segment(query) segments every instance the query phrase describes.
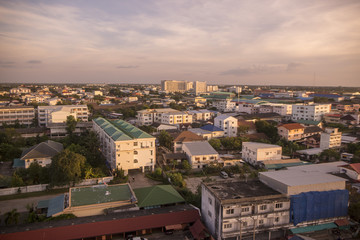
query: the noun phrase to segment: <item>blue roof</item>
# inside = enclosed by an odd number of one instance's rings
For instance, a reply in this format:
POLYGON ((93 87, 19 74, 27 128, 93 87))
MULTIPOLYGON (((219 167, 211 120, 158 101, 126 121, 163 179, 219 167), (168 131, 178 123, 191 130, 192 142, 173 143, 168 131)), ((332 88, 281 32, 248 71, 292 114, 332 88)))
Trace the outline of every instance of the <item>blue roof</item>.
POLYGON ((339 98, 343 96, 336 94, 327 94, 313 93, 315 94, 310 94, 309 96, 314 97, 318 97, 333 98, 339 98))
POLYGON ((11 167, 16 168, 25 168, 25 160, 21 160, 20 158, 15 158, 13 161, 13 166, 11 167))
POLYGON ((201 129, 213 132, 214 131, 223 131, 223 130, 213 125, 209 124, 208 125, 202 126, 201 129))
POLYGON ((64 206, 65 196, 64 194, 61 195, 56 197, 49 200, 48 206, 47 217, 50 217, 54 215, 55 214, 62 212, 64 210, 64 206))

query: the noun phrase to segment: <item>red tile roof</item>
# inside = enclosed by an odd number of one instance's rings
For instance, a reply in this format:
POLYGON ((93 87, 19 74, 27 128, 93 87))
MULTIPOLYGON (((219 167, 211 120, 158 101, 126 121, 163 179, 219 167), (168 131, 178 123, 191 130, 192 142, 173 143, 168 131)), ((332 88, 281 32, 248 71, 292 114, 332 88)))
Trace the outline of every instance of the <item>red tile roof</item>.
POLYGON ((199 136, 192 132, 188 131, 183 131, 185 132, 180 133, 180 135, 179 135, 175 138, 174 142, 186 142, 199 141, 203 141, 204 139, 203 137, 199 136))
POLYGON ((304 129, 305 127, 298 123, 291 123, 287 124, 284 124, 279 126, 279 127, 283 127, 289 130, 298 129, 304 129))
POLYGON ((350 167, 356 171, 358 173, 360 173, 360 163, 353 163, 355 164, 350 164, 350 167))
POLYGON ((200 218, 198 210, 195 209, 191 210, 187 210, 162 214, 149 215, 106 221, 73 225, 63 226, 61 227, 47 228, 30 231, 12 233, 0 235, 0 240, 24 240, 22 239, 31 240, 39 240, 37 239, 47 240, 79 239, 118 233, 131 232, 139 230, 163 227, 169 225, 192 223, 200 218))

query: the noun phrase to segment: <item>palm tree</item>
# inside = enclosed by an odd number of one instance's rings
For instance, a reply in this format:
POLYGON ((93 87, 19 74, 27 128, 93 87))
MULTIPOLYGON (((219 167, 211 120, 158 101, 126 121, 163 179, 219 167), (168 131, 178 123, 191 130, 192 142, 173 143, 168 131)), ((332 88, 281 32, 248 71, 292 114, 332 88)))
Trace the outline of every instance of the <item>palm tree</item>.
POLYGON ((17 224, 19 220, 20 213, 17 212, 17 209, 15 209, 11 210, 12 211, 6 213, 5 216, 6 216, 5 220, 5 224, 7 225, 12 224, 17 224))

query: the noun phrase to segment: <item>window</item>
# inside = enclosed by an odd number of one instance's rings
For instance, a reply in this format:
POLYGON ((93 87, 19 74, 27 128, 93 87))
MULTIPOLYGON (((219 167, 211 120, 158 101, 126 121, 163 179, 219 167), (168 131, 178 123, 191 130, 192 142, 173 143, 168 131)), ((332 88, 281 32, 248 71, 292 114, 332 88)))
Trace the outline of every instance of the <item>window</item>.
POLYGON ((275 222, 279 222, 279 217, 275 217, 275 222))
POLYGON ((234 209, 227 209, 226 212, 226 214, 234 214, 234 209))
POLYGON ((208 214, 211 218, 212 217, 212 213, 209 211, 208 210, 208 214))
POLYGON ((245 221, 241 224, 243 224, 243 227, 247 227, 248 225, 246 221, 245 221))
POLYGON ((136 151, 134 151, 134 155, 137 155, 139 153, 136 151))
POLYGON ((259 225, 260 225, 264 224, 264 220, 262 219, 259 220, 259 225))
POLYGON ((212 199, 210 198, 208 198, 209 204, 212 205, 212 199))
POLYGON ((260 208, 260 210, 266 210, 267 209, 267 205, 261 205, 260 208))
POLYGON ((134 142, 134 146, 138 146, 138 142, 134 142))
POLYGON ((151 157, 150 162, 153 163, 153 159, 151 157))
POLYGON ((276 203, 275 206, 275 208, 282 208, 283 207, 283 203, 276 203))
POLYGON ((241 212, 249 212, 249 207, 243 207, 242 209, 241 207, 241 212))
POLYGON ((136 159, 134 159, 134 163, 138 163, 138 160, 136 159))
POLYGON ((230 223, 226 224, 224 224, 224 229, 227 229, 232 228, 232 224, 230 223))
POLYGON ((150 155, 153 155, 153 150, 150 150, 150 155))

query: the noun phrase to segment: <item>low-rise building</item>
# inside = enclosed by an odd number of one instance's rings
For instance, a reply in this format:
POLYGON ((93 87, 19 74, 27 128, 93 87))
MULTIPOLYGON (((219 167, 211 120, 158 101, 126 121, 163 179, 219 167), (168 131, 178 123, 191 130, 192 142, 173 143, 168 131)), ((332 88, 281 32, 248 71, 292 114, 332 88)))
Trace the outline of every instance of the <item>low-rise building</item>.
POLYGON ((39 126, 46 126, 51 123, 62 123, 66 122, 68 116, 72 115, 75 119, 80 121, 87 122, 89 113, 87 105, 56 105, 54 106, 38 106, 38 122, 39 126))
POLYGON ((192 115, 193 122, 194 121, 208 121, 212 119, 215 115, 215 112, 210 110, 204 109, 201 109, 197 110, 192 110, 187 112, 192 115))
POLYGON ((209 164, 217 162, 219 159, 219 155, 216 151, 207 141, 202 141, 204 142, 191 142, 183 143, 182 149, 183 151, 186 155, 189 161, 189 162, 193 169, 199 168, 203 168, 209 165, 209 164))
POLYGON ((193 122, 192 117, 192 115, 184 112, 172 112, 170 113, 166 113, 162 114, 161 119, 161 123, 166 124, 174 125, 179 124, 188 124, 193 122))
POLYGON ((13 107, 0 107, 0 126, 4 125, 2 124, 13 125, 17 123, 17 122, 22 125, 30 125, 33 123, 35 116, 35 111, 34 107, 28 106, 15 106, 13 107))
POLYGON ((214 126, 215 126, 223 130, 224 132, 224 136, 227 137, 235 137, 237 136, 238 120, 235 118, 234 117, 223 114, 224 115, 217 116, 214 120, 214 126))
POLYGON ((303 137, 305 127, 298 123, 291 123, 287 124, 283 124, 279 126, 278 127, 278 133, 280 136, 288 141, 294 141, 302 139, 303 137))
POLYGON ((242 147, 242 156, 243 160, 255 166, 259 165, 263 162, 270 160, 277 160, 281 159, 282 153, 282 148, 281 146, 269 144, 253 142, 243 142, 242 147))
POLYGON ((156 160, 155 145, 155 137, 152 136, 130 124, 122 120, 109 121, 103 118, 97 118, 93 120, 93 130, 98 134, 101 150, 107 161, 113 170, 118 169, 123 169, 127 175, 129 169, 140 169, 142 172, 147 171, 153 171, 156 160))
POLYGON ((23 151, 21 156, 20 159, 15 159, 14 162, 14 166, 23 166, 24 168, 28 168, 31 164, 35 162, 39 164, 40 166, 45 167, 50 165, 52 161, 52 158, 63 150, 63 145, 60 143, 49 140, 48 141, 40 143, 23 151))
POLYGON ((146 109, 137 111, 137 123, 140 125, 150 125, 154 123, 162 123, 162 115, 166 114, 177 113, 182 113, 179 111, 174 109, 168 108, 162 108, 160 109, 146 109))
POLYGON ((259 181, 228 181, 226 182, 202 183, 201 188, 201 210, 205 225, 215 239, 237 239, 251 235, 255 237, 257 233, 273 231, 288 227, 290 218, 289 214, 290 204, 289 198, 285 195, 270 188, 259 181))
POLYGON ((354 164, 349 164, 340 166, 340 172, 345 174, 352 179, 359 181, 360 179, 360 163, 352 163, 354 164))
POLYGON ((182 131, 174 140, 174 153, 181 153, 183 150, 183 144, 189 142, 189 143, 194 142, 200 142, 204 141, 204 138, 192 132, 188 131, 182 131))
POLYGON ((326 149, 339 147, 341 146, 341 142, 342 132, 340 132, 339 133, 338 128, 325 128, 325 131, 321 133, 320 146, 321 149, 326 149))

